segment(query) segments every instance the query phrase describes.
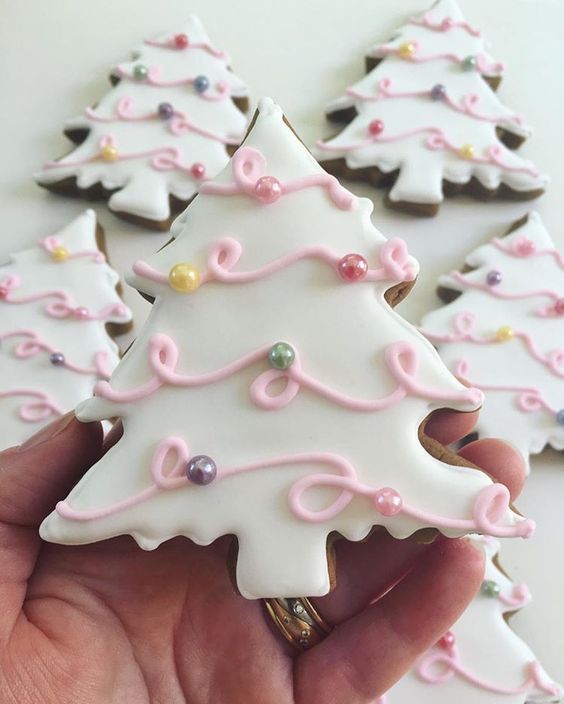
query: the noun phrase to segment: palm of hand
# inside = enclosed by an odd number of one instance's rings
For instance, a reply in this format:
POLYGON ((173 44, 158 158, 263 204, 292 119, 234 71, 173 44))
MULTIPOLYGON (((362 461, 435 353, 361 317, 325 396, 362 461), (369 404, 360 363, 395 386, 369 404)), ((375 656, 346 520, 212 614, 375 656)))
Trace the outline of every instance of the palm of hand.
POLYGON ((330 596, 317 600, 317 607, 337 628, 322 644, 298 657, 270 626, 260 601, 247 601, 234 592, 226 565, 231 540, 225 537, 206 549, 181 538, 169 541, 153 552, 144 554, 128 536, 81 548, 41 544, 36 525, 102 451, 97 424, 83 425, 65 420, 30 446, 3 452, 0 474, 0 551, 2 566, 0 583, 0 701, 4 704, 239 704, 367 704, 394 682, 421 651, 435 641, 454 621, 481 582, 481 558, 466 542, 441 540, 425 546, 406 541, 399 543, 378 531, 364 544, 337 543, 338 586, 330 596), (400 579, 399 584, 375 604, 370 603, 400 579))

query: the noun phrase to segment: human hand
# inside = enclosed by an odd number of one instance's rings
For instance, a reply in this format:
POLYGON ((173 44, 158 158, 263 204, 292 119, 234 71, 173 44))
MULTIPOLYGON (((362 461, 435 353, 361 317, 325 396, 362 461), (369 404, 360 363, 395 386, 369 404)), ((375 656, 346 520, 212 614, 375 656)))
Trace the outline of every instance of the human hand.
MULTIPOLYGON (((329 596, 312 600, 326 621, 337 627, 321 644, 301 654, 294 653, 269 621, 261 601, 248 601, 234 592, 226 565, 232 539, 224 537, 203 548, 183 538, 171 539, 152 552, 142 552, 130 537, 121 537, 91 545, 74 547, 42 543, 37 530, 42 520, 106 449, 99 423, 81 424, 69 414, 19 447, 0 453, 0 700, 1 704, 262 704, 368 704, 388 689, 455 621, 476 592, 483 577, 483 556, 465 540, 438 539, 426 545, 410 540, 396 541, 379 528, 364 543, 336 542, 337 586, 329 596)), ((523 463, 514 451, 497 440, 480 440, 464 447, 460 454, 509 487, 513 498, 520 492, 524 477, 523 463)), ((426 433, 447 445, 472 430, 477 415, 440 411, 428 422, 426 433)), ((117 429, 110 434, 109 442, 115 441, 117 429)))

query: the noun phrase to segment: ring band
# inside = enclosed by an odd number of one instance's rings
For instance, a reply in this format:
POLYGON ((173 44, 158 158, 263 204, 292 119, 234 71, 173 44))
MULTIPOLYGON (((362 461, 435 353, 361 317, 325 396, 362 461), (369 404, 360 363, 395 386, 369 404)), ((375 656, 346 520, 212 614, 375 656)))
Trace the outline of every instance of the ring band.
POLYGON ((328 636, 332 629, 319 614, 306 596, 298 598, 275 598, 264 599, 266 609, 279 630, 288 642, 297 649, 301 651, 307 650, 318 644, 328 636))

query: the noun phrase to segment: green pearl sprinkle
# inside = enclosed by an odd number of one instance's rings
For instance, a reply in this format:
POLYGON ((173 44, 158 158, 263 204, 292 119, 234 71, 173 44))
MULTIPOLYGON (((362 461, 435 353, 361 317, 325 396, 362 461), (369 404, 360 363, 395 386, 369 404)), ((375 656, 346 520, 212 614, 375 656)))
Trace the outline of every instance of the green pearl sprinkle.
POLYGON ((135 79, 140 81, 146 79, 148 75, 148 70, 146 66, 142 64, 136 64, 133 69, 133 75, 135 79))
POLYGON ((295 359, 295 351, 290 344, 283 342, 278 342, 271 347, 268 356, 269 363, 273 367, 280 370, 286 370, 291 366, 295 359))
POLYGON ((476 68, 477 61, 475 56, 471 55, 469 55, 463 59, 462 64, 463 69, 468 71, 473 70, 476 68))
POLYGON ((500 592, 500 587, 495 581, 491 580, 487 580, 482 583, 481 590, 483 595, 492 598, 494 598, 498 596, 500 592))

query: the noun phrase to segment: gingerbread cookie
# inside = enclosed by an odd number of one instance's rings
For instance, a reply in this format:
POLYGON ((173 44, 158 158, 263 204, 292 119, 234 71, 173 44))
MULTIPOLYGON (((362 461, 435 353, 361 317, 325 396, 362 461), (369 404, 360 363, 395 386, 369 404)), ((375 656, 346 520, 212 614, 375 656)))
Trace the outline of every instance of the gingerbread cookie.
POLYGON ((131 325, 131 313, 122 301, 116 288, 120 277, 110 267, 101 248, 103 232, 97 223, 94 211, 88 210, 54 235, 43 237, 36 246, 13 254, 0 270, 0 406, 3 412, 0 427, 0 448, 18 444, 59 415, 73 409, 77 403, 91 396, 95 382, 109 378, 119 359, 118 347, 108 335, 126 331, 131 325))
POLYGON ((546 445, 564 451, 564 254, 557 250, 539 215, 534 211, 512 226, 506 235, 476 249, 466 258, 466 266, 462 272, 454 271, 439 279, 439 295, 449 304, 426 315, 422 322, 422 331, 438 348, 442 358, 453 373, 483 390, 487 396, 476 429, 481 435, 502 437, 519 449, 528 464, 529 455, 541 452, 546 445))
POLYGON ((500 547, 499 542, 493 538, 473 536, 472 541, 484 550, 486 559, 484 579, 481 589, 462 616, 456 623, 387 694, 377 700, 377 704, 522 704, 533 702, 560 702, 564 697, 564 690, 550 678, 529 647, 513 631, 507 622, 507 616, 529 604, 531 597, 526 585, 513 583, 498 565, 497 557, 500 547))
POLYGON ((453 536, 477 530, 507 536, 530 536, 534 526, 510 509, 507 489, 473 467, 449 465, 426 450, 420 427, 433 410, 446 406, 468 412, 481 406, 482 392, 462 385, 447 371, 431 344, 393 311, 388 301, 398 300, 412 285, 419 268, 401 239, 386 240, 371 223, 372 202, 355 197, 322 169, 285 121, 281 109, 269 99, 263 99, 247 137, 228 166, 215 180, 204 183, 169 244, 147 261, 136 261, 129 283, 156 301, 145 326, 109 381, 96 384, 95 397, 78 407, 77 414, 84 421, 120 416, 125 434, 42 524, 41 533, 46 540, 69 544, 87 543, 124 533, 133 535, 142 548, 152 549, 175 535, 184 535, 203 545, 229 533, 238 539, 237 585, 248 598, 326 594, 330 587, 327 553, 327 536, 336 531, 350 540, 362 540, 375 524, 385 526, 395 537, 405 538, 428 526, 453 536))
POLYGON ((39 185, 59 194, 91 198, 108 198, 108 207, 117 215, 146 227, 168 230, 173 216, 185 208, 203 180, 216 175, 228 163, 229 154, 242 139, 247 125, 248 92, 246 86, 229 68, 230 60, 226 53, 213 46, 198 18, 193 16, 179 30, 146 41, 134 51, 132 61, 118 65, 112 72, 111 81, 114 86, 95 106, 86 109, 84 114, 65 123, 65 135, 78 145, 70 154, 46 164, 36 178, 39 185))
POLYGON ((413 18, 396 32, 391 41, 371 48, 367 58, 368 74, 326 108, 327 119, 347 125, 335 137, 317 143, 314 153, 328 171, 336 176, 365 181, 375 186, 390 189, 385 201, 387 206, 418 215, 431 216, 437 213, 444 196, 463 193, 482 199, 501 197, 516 200, 535 198, 543 193, 547 180, 533 165, 513 152, 531 132, 524 121, 504 105, 494 92, 500 82, 503 65, 491 58, 481 33, 466 21, 455 0, 438 0, 428 12, 413 18))

